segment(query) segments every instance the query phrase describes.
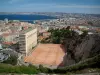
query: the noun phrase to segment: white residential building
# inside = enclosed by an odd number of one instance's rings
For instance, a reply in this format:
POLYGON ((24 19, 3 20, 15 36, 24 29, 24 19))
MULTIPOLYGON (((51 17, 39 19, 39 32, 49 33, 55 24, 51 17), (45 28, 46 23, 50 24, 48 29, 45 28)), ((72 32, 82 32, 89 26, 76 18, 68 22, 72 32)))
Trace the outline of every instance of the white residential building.
POLYGON ((37 45, 37 28, 33 29, 34 28, 29 28, 29 29, 22 31, 19 36, 19 41, 20 47, 19 52, 25 55, 27 55, 30 51, 30 49, 31 51, 33 47, 37 45))

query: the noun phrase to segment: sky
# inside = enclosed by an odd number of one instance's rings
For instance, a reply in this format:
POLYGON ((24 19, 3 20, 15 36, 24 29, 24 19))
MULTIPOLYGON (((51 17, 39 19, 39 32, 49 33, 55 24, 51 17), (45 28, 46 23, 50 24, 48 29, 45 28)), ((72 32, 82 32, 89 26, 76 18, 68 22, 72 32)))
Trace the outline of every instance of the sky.
POLYGON ((100 14, 100 0, 0 0, 0 12, 59 12, 74 13, 83 13, 96 14, 100 14))

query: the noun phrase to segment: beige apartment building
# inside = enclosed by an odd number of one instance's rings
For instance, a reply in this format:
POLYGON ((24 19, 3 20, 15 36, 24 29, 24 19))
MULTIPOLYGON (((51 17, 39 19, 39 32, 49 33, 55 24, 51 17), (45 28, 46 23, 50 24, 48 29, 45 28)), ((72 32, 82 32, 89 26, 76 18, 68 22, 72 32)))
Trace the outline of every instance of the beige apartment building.
POLYGON ((26 30, 24 30, 20 32, 19 39, 19 45, 20 47, 19 52, 25 55, 29 55, 28 54, 32 49, 33 47, 37 45, 37 28, 32 29, 34 28, 29 28, 26 30))

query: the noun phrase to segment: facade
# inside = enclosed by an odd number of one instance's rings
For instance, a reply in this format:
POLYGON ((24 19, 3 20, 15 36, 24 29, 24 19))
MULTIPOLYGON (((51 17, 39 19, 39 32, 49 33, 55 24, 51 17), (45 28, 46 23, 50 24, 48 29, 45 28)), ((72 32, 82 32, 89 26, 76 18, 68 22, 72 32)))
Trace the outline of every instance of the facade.
POLYGON ((19 36, 19 45, 20 47, 19 52, 25 55, 29 55, 28 54, 30 51, 30 49, 31 51, 33 47, 37 45, 37 29, 35 28, 36 29, 30 28, 28 28, 28 29, 21 32, 19 36))

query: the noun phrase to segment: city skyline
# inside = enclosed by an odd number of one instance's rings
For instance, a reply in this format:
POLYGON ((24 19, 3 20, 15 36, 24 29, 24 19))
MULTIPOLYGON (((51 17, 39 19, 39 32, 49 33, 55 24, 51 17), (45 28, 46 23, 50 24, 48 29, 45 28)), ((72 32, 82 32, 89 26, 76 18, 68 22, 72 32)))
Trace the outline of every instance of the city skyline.
POLYGON ((59 12, 74 13, 83 13, 96 14, 100 14, 100 0, 3 0, 1 1, 0 2, 0 12, 59 12))

